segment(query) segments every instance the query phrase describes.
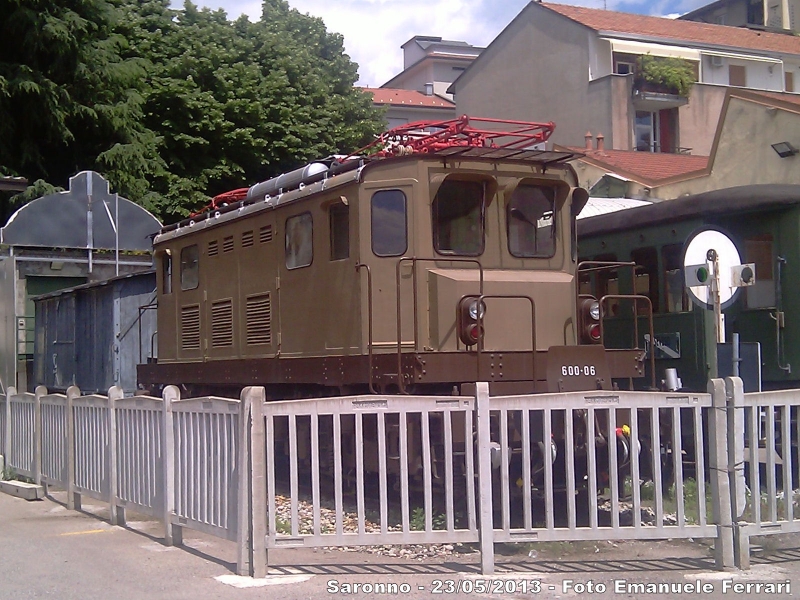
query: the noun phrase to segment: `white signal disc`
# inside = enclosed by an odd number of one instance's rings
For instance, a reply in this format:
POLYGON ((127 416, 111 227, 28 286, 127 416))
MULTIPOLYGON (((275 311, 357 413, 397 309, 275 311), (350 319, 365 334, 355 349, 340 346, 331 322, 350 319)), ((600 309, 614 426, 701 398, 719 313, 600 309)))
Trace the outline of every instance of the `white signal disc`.
MULTIPOLYGON (((741 258, 735 244, 726 234, 719 230, 707 228, 694 233, 689 239, 685 246, 683 262, 684 272, 687 266, 703 264, 707 262, 708 251, 712 249, 717 252, 719 273, 720 291, 720 304, 723 309, 731 305, 735 300, 740 289, 732 286, 732 267, 741 264, 741 258)), ((696 286, 687 288, 693 301, 703 308, 713 309, 710 286, 696 286)))

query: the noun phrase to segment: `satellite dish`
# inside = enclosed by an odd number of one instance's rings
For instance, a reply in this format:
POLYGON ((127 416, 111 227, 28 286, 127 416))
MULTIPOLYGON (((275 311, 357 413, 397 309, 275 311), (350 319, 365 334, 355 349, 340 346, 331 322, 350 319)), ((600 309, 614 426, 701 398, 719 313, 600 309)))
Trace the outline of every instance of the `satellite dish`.
POLYGON ((736 300, 739 290, 732 279, 733 267, 741 265, 741 259, 738 251, 734 243, 726 234, 719 230, 711 228, 706 228, 693 233, 685 245, 683 261, 684 271, 688 290, 693 301, 702 308, 713 310, 714 306, 711 294, 710 276, 713 272, 713 262, 710 258, 714 251, 718 257, 720 306, 723 310, 728 307, 736 300), (691 285, 699 282, 707 282, 706 285, 691 285), (707 269, 706 273, 702 273, 702 269, 707 269))

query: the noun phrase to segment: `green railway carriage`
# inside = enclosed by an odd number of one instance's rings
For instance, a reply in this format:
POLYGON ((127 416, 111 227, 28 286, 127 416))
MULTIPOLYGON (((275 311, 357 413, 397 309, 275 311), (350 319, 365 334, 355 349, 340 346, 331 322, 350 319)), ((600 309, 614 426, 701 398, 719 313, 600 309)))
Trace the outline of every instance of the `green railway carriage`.
MULTIPOLYGON (((724 231, 735 244, 743 263, 756 264, 756 284, 738 291, 724 313, 725 341, 731 343, 733 333, 738 333, 742 348, 760 346, 760 356, 753 361, 760 363, 762 389, 790 388, 800 384, 800 185, 752 185, 712 191, 646 206, 579 220, 578 228, 580 261, 635 262, 635 268, 620 267, 582 273, 580 293, 601 297, 629 293, 645 296, 652 302, 655 344, 655 379, 662 382, 667 368, 676 368, 684 388, 703 390, 710 377, 725 373, 729 365, 726 349, 717 347, 714 314, 692 302, 686 288, 683 268, 686 243, 694 233, 709 227, 724 231)), ((629 342, 635 336, 643 346, 651 347, 641 316, 638 331, 634 336, 634 314, 631 301, 608 298, 604 301, 603 342, 607 347, 629 342)))

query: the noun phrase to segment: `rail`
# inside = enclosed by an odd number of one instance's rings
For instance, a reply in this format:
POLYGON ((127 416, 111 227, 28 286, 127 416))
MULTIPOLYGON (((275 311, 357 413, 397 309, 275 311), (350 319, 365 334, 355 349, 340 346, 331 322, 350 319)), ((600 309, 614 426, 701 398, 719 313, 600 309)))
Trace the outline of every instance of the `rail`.
MULTIPOLYGON (((632 349, 638 349, 639 332, 639 326, 638 322, 639 318, 638 309, 639 301, 645 301, 648 308, 648 319, 650 340, 655 340, 654 333, 654 326, 652 302, 649 297, 641 295, 608 294, 601 297, 599 301, 600 311, 601 340, 605 341, 604 335, 605 331, 604 327, 605 305, 608 300, 621 299, 633 301, 634 339, 635 347, 632 349)), ((651 389, 657 389, 656 384, 655 359, 655 351, 652 347, 650 353, 651 375, 651 389)))

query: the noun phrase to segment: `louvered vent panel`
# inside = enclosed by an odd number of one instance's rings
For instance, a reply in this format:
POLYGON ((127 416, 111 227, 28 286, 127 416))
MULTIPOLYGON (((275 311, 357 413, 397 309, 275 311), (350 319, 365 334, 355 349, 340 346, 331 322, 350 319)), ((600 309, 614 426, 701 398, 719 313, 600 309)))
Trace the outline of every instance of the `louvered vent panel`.
POLYGON ((271 344, 271 300, 269 294, 264 294, 247 298, 246 310, 247 340, 247 345, 271 344))
POLYGON ((223 252, 227 253, 233 251, 234 247, 234 241, 232 236, 229 236, 224 238, 223 243, 223 252))
POLYGON ((183 350, 200 350, 200 309, 199 305, 190 305, 188 306, 183 306, 181 310, 181 346, 183 350))
POLYGON ((208 247, 208 255, 211 256, 215 256, 217 255, 219 251, 218 246, 218 240, 214 240, 209 242, 208 247))
POLYGON ((267 243, 272 242, 273 236, 272 226, 268 225, 260 228, 259 233, 259 239, 260 243, 267 243))
POLYGON ((253 246, 254 242, 254 231, 247 231, 242 234, 242 247, 249 247, 253 246))
POLYGON ((232 302, 229 298, 221 301, 213 302, 211 306, 211 316, 212 322, 211 327, 212 347, 225 347, 233 345, 233 327, 232 302))

